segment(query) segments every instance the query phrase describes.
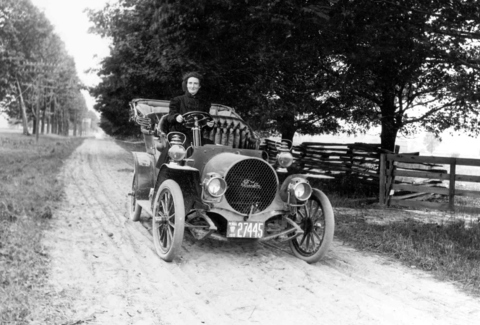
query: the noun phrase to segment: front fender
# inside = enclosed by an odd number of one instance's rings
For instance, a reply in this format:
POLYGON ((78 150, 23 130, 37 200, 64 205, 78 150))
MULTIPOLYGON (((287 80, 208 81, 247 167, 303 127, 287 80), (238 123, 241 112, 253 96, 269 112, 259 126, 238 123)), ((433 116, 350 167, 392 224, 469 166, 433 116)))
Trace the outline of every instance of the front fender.
POLYGON ((134 159, 134 172, 136 176, 136 184, 134 184, 135 191, 135 195, 137 200, 148 200, 149 198, 150 189, 154 187, 155 175, 154 157, 146 152, 132 152, 134 159))
POLYGON ((172 164, 163 164, 159 171, 155 187, 155 196, 158 189, 163 182, 169 179, 174 180, 179 185, 183 195, 184 203, 186 212, 190 211, 195 203, 197 202, 203 206, 200 197, 201 192, 200 177, 199 171, 195 168, 184 166, 179 166, 172 164))

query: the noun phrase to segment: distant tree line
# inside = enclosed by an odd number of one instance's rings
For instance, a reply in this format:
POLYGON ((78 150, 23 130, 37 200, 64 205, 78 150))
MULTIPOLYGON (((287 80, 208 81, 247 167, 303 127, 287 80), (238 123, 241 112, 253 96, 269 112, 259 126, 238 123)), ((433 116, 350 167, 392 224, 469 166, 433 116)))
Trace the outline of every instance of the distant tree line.
POLYGON ((28 0, 0 0, 0 109, 7 114, 10 119, 22 122, 24 133, 29 134, 28 124, 33 120, 33 133, 52 133, 68 135, 69 129, 73 129, 75 135, 84 117, 97 119, 93 112, 88 113, 84 97, 81 93, 82 86, 77 74, 73 58, 66 52, 64 43, 54 32, 52 25, 41 11, 28 0))
POLYGON ((452 0, 447 2, 438 0, 220 0, 120 0, 88 15, 95 26, 90 30, 112 41, 111 54, 103 60, 101 68, 97 72, 103 81, 89 91, 97 98, 96 109, 102 113, 101 127, 108 133, 114 135, 135 133, 137 129, 129 120, 128 102, 135 97, 169 99, 181 92, 180 79, 183 73, 194 70, 202 72, 207 77, 202 91, 207 91, 212 101, 232 106, 258 131, 280 133, 282 137, 292 139, 295 133, 314 134, 345 132, 361 132, 375 126, 381 126, 381 148, 393 150, 398 132, 414 132, 420 128, 437 135, 445 129, 462 129, 474 133, 478 132, 480 60, 480 6, 477 1, 452 0))

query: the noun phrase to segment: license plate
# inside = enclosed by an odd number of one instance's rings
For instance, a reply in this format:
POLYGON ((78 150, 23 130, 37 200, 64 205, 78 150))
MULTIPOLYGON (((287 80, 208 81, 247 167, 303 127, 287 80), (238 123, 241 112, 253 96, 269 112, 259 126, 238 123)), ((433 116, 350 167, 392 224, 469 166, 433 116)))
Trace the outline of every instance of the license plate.
POLYGON ((262 238, 264 233, 264 223, 262 222, 247 221, 243 222, 230 221, 228 224, 227 237, 234 238, 262 238))

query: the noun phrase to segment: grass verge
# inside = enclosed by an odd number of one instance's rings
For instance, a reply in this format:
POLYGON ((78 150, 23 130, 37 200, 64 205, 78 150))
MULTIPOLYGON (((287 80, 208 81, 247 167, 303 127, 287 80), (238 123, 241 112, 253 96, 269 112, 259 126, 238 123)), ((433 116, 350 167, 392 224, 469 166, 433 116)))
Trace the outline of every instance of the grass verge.
POLYGON ((354 218, 346 216, 340 216, 337 220, 336 237, 360 249, 385 254, 399 260, 409 267, 416 268, 431 272, 439 279, 445 281, 452 281, 466 291, 476 295, 480 295, 480 225, 477 221, 467 223, 463 220, 442 224, 428 224, 409 219, 403 222, 395 222, 385 225, 371 224, 367 223, 361 218, 354 218))
POLYGON ((34 307, 45 304, 45 294, 42 290, 48 276, 48 255, 41 243, 43 232, 48 227, 53 211, 53 205, 61 199, 63 192, 63 185, 58 179, 58 174, 65 160, 83 140, 50 136, 41 137, 37 144, 34 138, 15 133, 0 133, 0 324, 27 324, 32 322, 31 312, 34 307))

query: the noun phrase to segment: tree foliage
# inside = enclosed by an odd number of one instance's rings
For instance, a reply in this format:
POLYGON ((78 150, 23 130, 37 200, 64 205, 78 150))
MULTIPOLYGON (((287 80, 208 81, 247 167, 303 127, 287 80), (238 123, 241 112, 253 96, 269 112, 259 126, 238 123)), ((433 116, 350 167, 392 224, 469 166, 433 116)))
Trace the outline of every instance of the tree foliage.
POLYGON ((92 31, 112 40, 111 55, 104 60, 99 73, 103 81, 90 92, 99 100, 96 109, 102 113, 102 125, 108 127, 107 134, 131 133, 135 126, 128 124, 128 102, 135 97, 169 99, 181 92, 180 79, 183 73, 196 69, 207 77, 202 90, 208 92, 212 101, 232 106, 257 130, 276 131, 291 139, 295 132, 310 134, 334 132, 342 128, 355 132, 377 125, 382 125, 381 143, 384 148, 393 149, 398 131, 410 132, 420 127, 436 134, 449 127, 475 130, 478 124, 479 76, 479 43, 471 40, 479 37, 480 8, 475 1, 452 0, 447 5, 444 1, 382 0, 265 0, 234 1, 228 0, 169 1, 165 0, 122 0, 99 11, 91 11, 92 31))

